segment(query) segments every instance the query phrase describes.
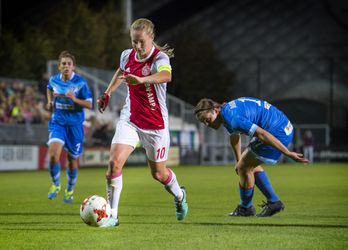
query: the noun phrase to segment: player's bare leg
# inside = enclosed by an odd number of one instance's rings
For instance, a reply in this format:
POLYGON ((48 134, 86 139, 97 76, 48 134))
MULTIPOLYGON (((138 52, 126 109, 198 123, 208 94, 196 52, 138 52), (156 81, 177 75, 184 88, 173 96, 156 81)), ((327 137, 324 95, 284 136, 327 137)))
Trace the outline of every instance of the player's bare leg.
POLYGON ((176 214, 177 220, 183 220, 186 216, 188 212, 188 205, 186 199, 186 192, 184 187, 180 187, 175 174, 172 170, 166 167, 166 161, 160 162, 154 162, 148 159, 148 163, 151 169, 151 173, 154 179, 162 183, 167 191, 174 196, 174 201, 176 209, 176 214))
POLYGON ((134 149, 132 146, 124 144, 111 144, 109 163, 107 173, 106 171, 107 191, 107 200, 111 207, 111 219, 102 227, 110 227, 119 225, 118 216, 118 207, 121 193, 123 185, 122 174, 122 170, 125 163, 130 155, 134 149))

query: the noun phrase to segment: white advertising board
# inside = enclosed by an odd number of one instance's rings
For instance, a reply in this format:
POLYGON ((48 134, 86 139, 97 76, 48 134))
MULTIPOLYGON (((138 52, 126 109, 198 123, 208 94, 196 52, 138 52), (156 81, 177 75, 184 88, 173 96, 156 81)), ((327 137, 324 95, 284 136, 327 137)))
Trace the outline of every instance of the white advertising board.
POLYGON ((38 150, 39 150, 38 146, 18 145, 0 145, 0 171, 9 170, 33 170, 38 168, 38 150))

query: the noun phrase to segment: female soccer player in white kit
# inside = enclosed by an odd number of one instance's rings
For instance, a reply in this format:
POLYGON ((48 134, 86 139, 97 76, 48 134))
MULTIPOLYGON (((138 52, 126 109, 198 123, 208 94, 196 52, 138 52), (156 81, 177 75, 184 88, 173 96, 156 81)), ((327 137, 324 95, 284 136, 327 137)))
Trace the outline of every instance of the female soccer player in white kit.
POLYGON ((122 188, 122 169, 126 161, 135 148, 139 139, 146 151, 147 158, 153 178, 163 184, 166 190, 174 196, 176 211, 176 216, 178 220, 183 220, 187 214, 188 210, 185 189, 180 186, 173 171, 166 167, 166 162, 170 144, 170 139, 168 125, 168 111, 166 105, 166 83, 171 81, 171 69, 169 57, 173 57, 173 50, 166 46, 160 47, 154 43, 154 25, 150 20, 142 18, 137 20, 131 25, 130 34, 133 49, 124 50, 121 55, 120 62, 120 66, 117 70, 104 94, 98 100, 98 108, 100 112, 103 112, 107 106, 112 92, 116 90, 123 82, 127 82, 127 95, 126 102, 121 112, 120 119, 116 127, 116 131, 111 144, 109 165, 108 170, 106 175, 108 200, 111 206, 112 216, 105 227, 116 226, 119 224, 118 219, 118 206, 120 195, 122 188))

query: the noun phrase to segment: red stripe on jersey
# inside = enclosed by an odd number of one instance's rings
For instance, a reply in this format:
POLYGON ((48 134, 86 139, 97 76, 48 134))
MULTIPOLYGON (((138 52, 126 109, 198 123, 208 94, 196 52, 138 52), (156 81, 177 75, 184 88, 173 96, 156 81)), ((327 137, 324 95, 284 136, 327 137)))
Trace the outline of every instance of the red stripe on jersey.
MULTIPOLYGON (((154 84, 140 84, 136 85, 128 85, 129 90, 130 104, 130 121, 140 128, 142 129, 155 130, 163 129, 165 128, 162 114, 154 84)), ((133 49, 129 55, 129 59, 125 67, 125 75, 132 74, 141 77, 147 76, 151 74, 151 66, 155 57, 160 51, 156 47, 150 58, 143 62, 139 62, 135 60, 135 50, 133 49)))

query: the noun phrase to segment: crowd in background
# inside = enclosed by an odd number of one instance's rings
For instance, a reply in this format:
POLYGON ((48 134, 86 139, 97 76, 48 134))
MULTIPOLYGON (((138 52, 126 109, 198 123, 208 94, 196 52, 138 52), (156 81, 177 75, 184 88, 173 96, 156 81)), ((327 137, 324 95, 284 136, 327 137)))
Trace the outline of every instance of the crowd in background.
POLYGON ((26 84, 22 82, 15 80, 10 81, 12 82, 0 81, 0 123, 19 124, 47 124, 50 118, 50 114, 45 108, 46 98, 44 93, 39 89, 39 85, 31 84, 26 84))
MULTIPOLYGON (((45 109, 47 81, 45 80, 41 83, 28 84, 17 80, 4 81, 0 80, 0 124, 38 124, 47 125, 51 117, 51 113, 45 109)), ((113 118, 106 121, 97 119, 93 111, 88 111, 84 125, 86 139, 86 143, 91 146, 102 146, 109 145, 114 131, 113 122, 113 118)))

